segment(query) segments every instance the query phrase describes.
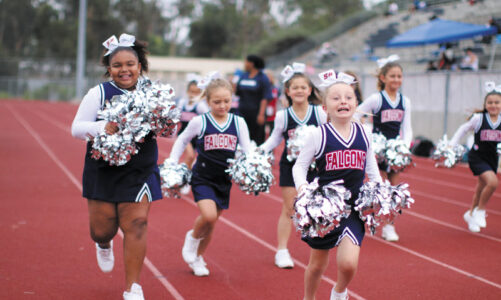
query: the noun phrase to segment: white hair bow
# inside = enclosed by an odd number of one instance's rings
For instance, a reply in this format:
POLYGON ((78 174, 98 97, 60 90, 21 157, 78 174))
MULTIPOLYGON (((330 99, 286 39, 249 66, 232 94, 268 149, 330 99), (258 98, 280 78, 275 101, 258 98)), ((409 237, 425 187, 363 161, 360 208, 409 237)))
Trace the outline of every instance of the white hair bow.
POLYGON ((207 87, 211 81, 217 79, 222 78, 221 74, 217 71, 212 71, 206 76, 199 80, 197 84, 198 87, 203 90, 207 88, 207 87))
POLYGON ((305 72, 306 66, 305 64, 301 63, 294 62, 292 65, 288 65, 282 70, 281 75, 283 79, 282 82, 284 83, 291 79, 295 73, 303 73, 305 72))
POLYGON ((331 69, 321 73, 318 75, 320 79, 323 82, 319 85, 325 87, 330 86, 336 83, 354 84, 356 82, 354 77, 345 73, 341 72, 336 73, 333 69, 331 69))
POLYGON ((385 66, 386 64, 400 60, 400 57, 396 54, 392 54, 386 58, 382 58, 377 60, 378 67, 381 68, 385 66))
POLYGON ((495 82, 491 81, 487 82, 485 82, 485 89, 487 93, 495 92, 497 93, 501 93, 501 85, 498 85, 496 86, 495 82))
POLYGON ((109 50, 105 53, 105 57, 106 56, 112 53, 116 48, 121 47, 130 47, 134 46, 135 38, 135 36, 123 33, 124 34, 121 34, 119 39, 117 39, 115 35, 114 35, 109 38, 104 42, 103 41, 103 46, 109 50))

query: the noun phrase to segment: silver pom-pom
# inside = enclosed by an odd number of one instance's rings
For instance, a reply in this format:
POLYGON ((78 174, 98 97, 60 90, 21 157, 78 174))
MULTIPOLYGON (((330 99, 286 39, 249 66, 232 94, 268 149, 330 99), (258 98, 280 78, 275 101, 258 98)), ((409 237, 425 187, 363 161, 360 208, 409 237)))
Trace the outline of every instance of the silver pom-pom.
POLYGON ((192 173, 185 163, 178 164, 171 160, 172 159, 166 158, 163 164, 159 165, 160 174, 161 178, 161 186, 163 194, 167 197, 172 197, 179 198, 181 189, 190 183, 191 179, 192 173))
POLYGON ((235 154, 235 158, 228 160, 229 165, 226 171, 230 176, 234 183, 238 185, 240 189, 248 194, 254 193, 253 194, 257 195, 261 192, 269 192, 269 188, 273 184, 274 178, 272 171, 272 165, 274 157, 272 153, 265 153, 265 151, 257 147, 253 141, 247 153, 238 148, 235 154))
POLYGON ((386 144, 386 148, 384 153, 385 161, 388 165, 391 171, 395 172, 399 172, 404 170, 408 166, 412 165, 412 155, 406 143, 398 137, 395 139, 391 139, 387 140, 386 144))
POLYGON ((296 127, 292 135, 287 141, 287 159, 291 162, 295 161, 299 155, 300 151, 304 146, 306 142, 308 135, 309 137, 317 127, 313 125, 305 125, 296 127))
POLYGON ((342 184, 342 180, 330 183, 320 188, 317 177, 312 183, 305 185, 297 197, 294 204, 295 212, 293 216, 293 221, 297 230, 300 231, 303 237, 323 237, 338 226, 342 219, 347 218, 351 212, 351 207, 345 202, 351 198, 351 193, 342 184))
POLYGON ((385 160, 385 156, 386 144, 387 140, 386 138, 383 134, 379 133, 373 133, 372 138, 373 136, 372 148, 375 154, 378 163, 384 162, 385 160))
POLYGON ((432 155, 432 159, 436 161, 435 167, 442 167, 451 168, 455 166, 459 162, 460 162, 466 151, 465 147, 459 144, 454 146, 450 146, 446 135, 444 135, 442 139, 440 139, 432 155))
POLYGON ((408 184, 403 183, 396 186, 391 186, 389 182, 366 182, 360 189, 359 197, 355 202, 354 210, 359 212, 360 217, 365 223, 372 235, 374 235, 377 227, 381 225, 393 223, 396 217, 401 214, 403 209, 409 208, 414 201, 410 193, 408 184))
POLYGON ((501 143, 498 143, 497 146, 497 154, 501 156, 501 143))
POLYGON ((107 102, 102 110, 98 111, 98 118, 110 122, 116 123, 119 131, 114 134, 110 135, 103 132, 91 139, 92 143, 92 157, 97 160, 101 158, 106 161, 111 165, 124 165, 130 160, 131 156, 138 153, 139 149, 136 143, 144 142, 144 138, 151 132, 155 134, 163 137, 172 135, 176 129, 176 125, 179 120, 180 114, 180 110, 176 106, 174 99, 174 89, 169 85, 165 85, 145 79, 141 79, 136 86, 136 90, 125 94, 115 96, 110 102, 107 102))

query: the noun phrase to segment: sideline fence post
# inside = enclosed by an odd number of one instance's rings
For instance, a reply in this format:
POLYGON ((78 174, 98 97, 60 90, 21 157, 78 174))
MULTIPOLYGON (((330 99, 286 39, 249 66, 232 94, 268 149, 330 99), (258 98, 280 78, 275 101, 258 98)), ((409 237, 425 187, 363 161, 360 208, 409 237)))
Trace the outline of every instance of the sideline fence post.
POLYGON ((449 101, 449 94, 450 80, 451 72, 449 71, 446 72, 445 91, 445 96, 444 113, 443 135, 447 134, 448 121, 449 101))

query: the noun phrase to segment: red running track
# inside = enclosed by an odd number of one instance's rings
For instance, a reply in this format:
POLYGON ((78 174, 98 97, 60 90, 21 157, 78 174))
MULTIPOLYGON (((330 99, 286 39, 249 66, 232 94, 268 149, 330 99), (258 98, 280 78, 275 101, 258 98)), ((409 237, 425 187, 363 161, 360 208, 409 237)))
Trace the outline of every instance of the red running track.
MULTIPOLYGON (((77 107, 73 104, 0 100, 1 157, 0 186, 3 196, 0 206, 0 233, 3 238, 0 250, 0 299, 120 299, 123 289, 123 274, 121 236, 115 238, 116 267, 110 274, 102 274, 97 267, 93 244, 89 237, 86 204, 81 195, 81 174, 83 166, 84 142, 71 138, 70 125, 77 107)), ((488 206, 488 227, 478 234, 470 233, 461 218, 470 203, 475 180, 466 167, 460 165, 454 169, 435 169, 431 160, 415 158, 417 166, 402 173, 402 180, 409 183, 416 202, 412 209, 399 218, 396 225, 401 238, 399 243, 388 243, 375 236, 364 239, 358 273, 350 285, 351 299, 501 299, 501 192, 496 192, 488 206)), ((191 226, 198 213, 190 195, 184 199, 164 199, 153 204, 149 221, 147 258, 141 281, 147 299, 302 299, 304 268, 308 261, 309 249, 296 234, 291 239, 289 248, 297 266, 291 270, 280 270, 273 265, 276 235, 276 222, 281 208, 280 189, 274 185, 270 194, 247 196, 234 187, 230 207, 217 226, 214 238, 205 256, 212 275, 205 278, 194 277, 181 258, 181 249, 185 233, 191 226)), ((335 258, 332 254, 332 265, 328 268, 316 299, 328 299, 331 285, 336 279, 335 258)), ((173 141, 168 139, 159 139, 160 161, 167 156, 173 141)))

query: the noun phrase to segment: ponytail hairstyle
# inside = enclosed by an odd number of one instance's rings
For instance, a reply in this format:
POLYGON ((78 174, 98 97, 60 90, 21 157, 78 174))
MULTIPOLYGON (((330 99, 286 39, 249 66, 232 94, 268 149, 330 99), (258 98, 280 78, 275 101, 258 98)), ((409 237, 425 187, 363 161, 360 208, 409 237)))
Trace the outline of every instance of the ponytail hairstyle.
POLYGON ((362 90, 361 92, 360 83, 358 77, 355 72, 348 70, 346 70, 345 73, 355 78, 355 82, 352 85, 354 89, 358 104, 360 105, 363 101, 362 90))
MULTIPOLYGON (((311 89, 311 93, 308 97, 308 102, 311 104, 315 105, 319 105, 322 103, 322 99, 321 94, 319 90, 313 83, 309 77, 302 73, 294 73, 291 78, 284 82, 284 87, 287 91, 289 89, 291 85, 293 80, 298 78, 302 78, 306 80, 308 84, 311 89)), ((289 106, 292 106, 293 102, 292 98, 285 92, 285 96, 288 102, 289 106)))
MULTIPOLYGON (((125 34, 120 35, 120 40, 117 40, 115 36, 110 37, 108 40, 103 43, 106 49, 104 50, 102 59, 101 60, 102 65, 106 67, 106 68, 110 67, 110 62, 115 55, 121 51, 128 51, 134 54, 138 60, 141 65, 140 76, 143 72, 148 72, 148 63, 147 56, 149 53, 147 49, 148 43, 144 41, 138 40, 133 36, 125 34), (113 46, 112 43, 116 43, 113 46)), ((103 77, 111 77, 107 69, 103 77)))
POLYGON ((396 67, 400 68, 401 71, 403 71, 403 69, 401 65, 397 62, 389 62, 387 63, 379 69, 377 76, 377 88, 379 91, 383 91, 385 89, 385 85, 383 81, 381 80, 381 76, 386 76, 386 75, 392 68, 396 67))

